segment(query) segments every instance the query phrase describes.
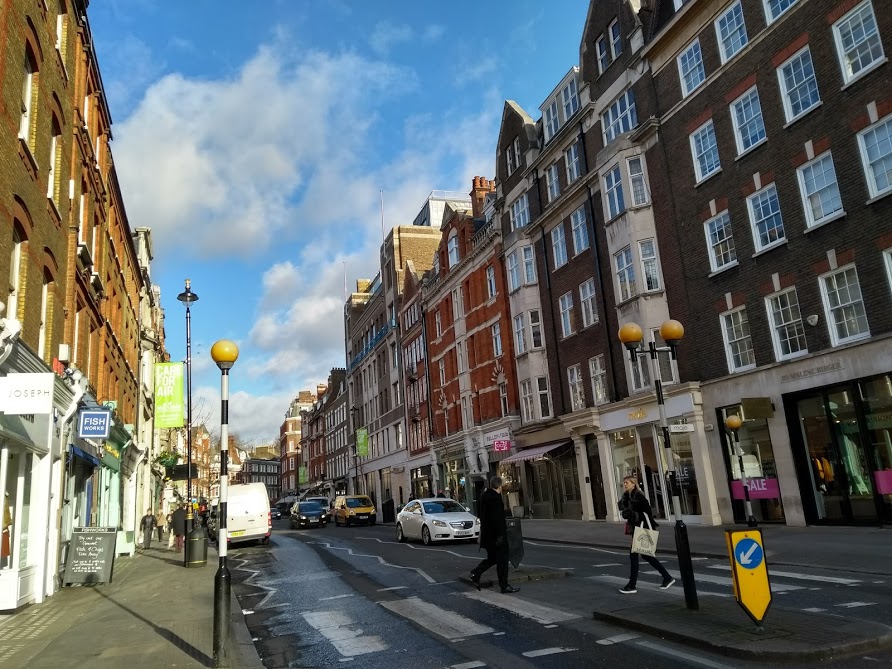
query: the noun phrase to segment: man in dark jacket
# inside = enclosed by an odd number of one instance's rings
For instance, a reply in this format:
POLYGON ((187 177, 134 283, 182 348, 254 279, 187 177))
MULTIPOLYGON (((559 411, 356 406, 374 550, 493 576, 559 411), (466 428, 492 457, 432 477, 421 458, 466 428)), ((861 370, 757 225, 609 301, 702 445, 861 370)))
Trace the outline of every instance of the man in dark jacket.
POLYGON ((171 530, 175 536, 175 544, 176 552, 182 552, 184 544, 184 537, 186 529, 186 513, 183 505, 179 505, 172 515, 171 530))
POLYGON ((520 589, 510 586, 507 581, 509 556, 507 537, 507 526, 504 507, 501 492, 503 482, 500 476, 493 476, 490 481, 490 487, 481 494, 478 503, 479 515, 481 524, 480 537, 480 544, 487 552, 487 556, 471 573, 471 581, 480 589, 480 578, 491 566, 496 565, 499 584, 502 593, 516 593, 520 589))

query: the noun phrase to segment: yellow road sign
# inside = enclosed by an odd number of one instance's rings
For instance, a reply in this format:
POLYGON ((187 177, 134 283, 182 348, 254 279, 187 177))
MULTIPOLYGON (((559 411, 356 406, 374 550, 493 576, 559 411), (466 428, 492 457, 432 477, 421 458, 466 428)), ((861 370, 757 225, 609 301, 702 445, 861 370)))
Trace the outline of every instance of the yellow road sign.
POLYGON ((737 602, 756 623, 760 623, 764 618, 772 600, 770 584, 761 530, 750 529, 742 531, 730 530, 726 531, 726 539, 732 571, 734 594, 737 602))

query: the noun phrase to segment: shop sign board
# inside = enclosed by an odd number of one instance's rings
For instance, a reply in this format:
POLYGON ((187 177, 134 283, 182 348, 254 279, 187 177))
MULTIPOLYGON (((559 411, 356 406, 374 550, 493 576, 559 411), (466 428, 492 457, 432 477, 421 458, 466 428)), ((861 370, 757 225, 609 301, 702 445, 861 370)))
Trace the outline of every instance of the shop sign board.
POLYGON ((511 434, 510 429, 506 429, 489 432, 484 435, 484 444, 487 448, 492 447, 493 452, 506 452, 510 450, 511 442, 511 434))
POLYGON ((173 428, 185 426, 184 413, 184 392, 183 363, 176 362, 172 363, 154 363, 155 420, 154 424, 156 428, 173 428))
POLYGON ((53 409, 53 398, 55 374, 51 373, 12 373, 0 378, 0 411, 8 415, 18 415, 51 414, 53 409))
POLYGON ((369 455, 368 440, 368 430, 365 428, 359 428, 356 432, 356 455, 359 457, 365 457, 369 455))
POLYGON ((744 531, 726 530, 726 540, 731 567, 734 595, 737 602, 760 628, 772 600, 772 596, 761 529, 749 529, 744 531))
POLYGON ((106 409, 99 409, 95 410, 82 410, 79 415, 78 428, 78 437, 83 438, 91 438, 106 439, 110 436, 111 420, 111 411, 106 409))

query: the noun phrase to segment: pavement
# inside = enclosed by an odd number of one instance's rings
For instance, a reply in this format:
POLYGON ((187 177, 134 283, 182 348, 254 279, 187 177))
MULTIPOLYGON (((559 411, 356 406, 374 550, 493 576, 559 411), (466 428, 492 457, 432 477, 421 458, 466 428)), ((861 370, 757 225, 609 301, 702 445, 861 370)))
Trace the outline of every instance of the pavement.
MULTIPOLYGON (((214 580, 218 564, 217 552, 210 546, 207 566, 186 569, 182 565, 182 555, 159 548, 139 552, 132 557, 116 557, 112 583, 65 587, 41 604, 23 607, 13 614, 0 617, 0 665, 5 669, 56 669, 79 666, 95 669, 126 669, 195 668, 213 666, 213 620, 214 580)), ((256 651, 234 593, 231 598, 230 667, 241 669, 262 669, 263 665, 256 651)))

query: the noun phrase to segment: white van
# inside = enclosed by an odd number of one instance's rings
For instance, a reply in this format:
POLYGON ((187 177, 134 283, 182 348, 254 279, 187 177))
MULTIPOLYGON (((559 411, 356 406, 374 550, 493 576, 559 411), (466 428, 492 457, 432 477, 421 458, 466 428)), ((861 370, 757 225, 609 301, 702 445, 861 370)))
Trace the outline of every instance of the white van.
POLYGON ((230 544, 248 541, 260 540, 268 544, 271 531, 270 502, 266 487, 263 483, 256 482, 247 484, 236 484, 228 487, 227 512, 227 536, 230 544))

